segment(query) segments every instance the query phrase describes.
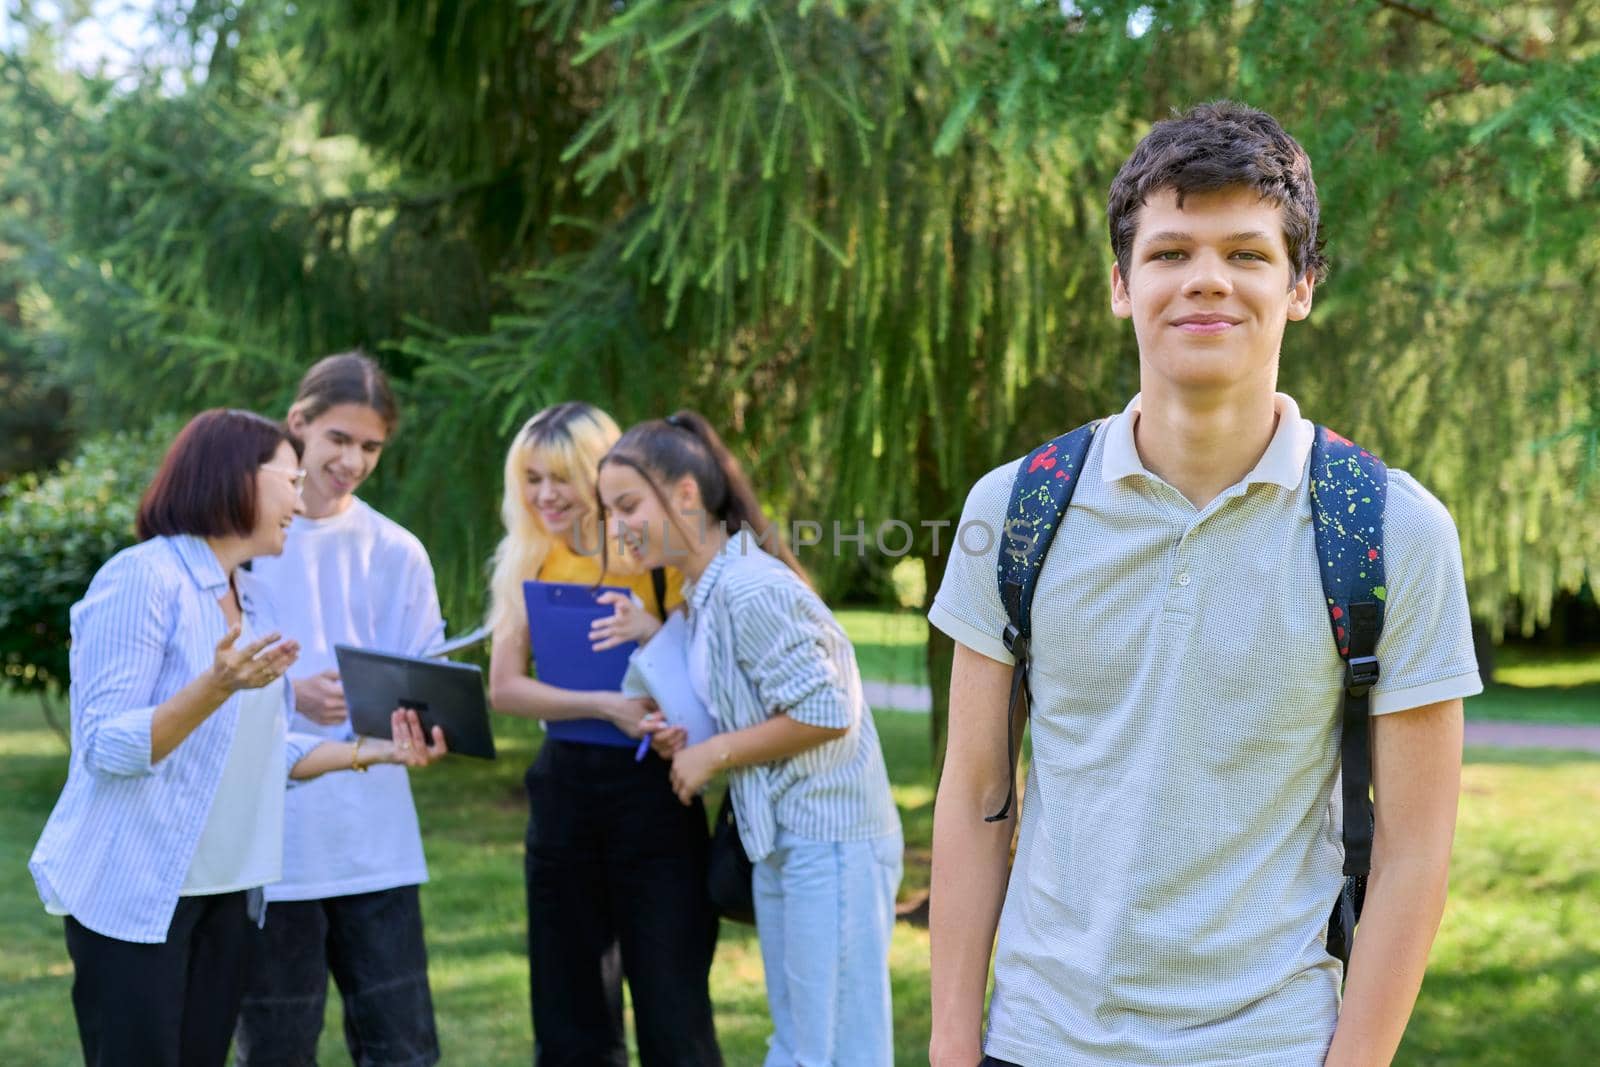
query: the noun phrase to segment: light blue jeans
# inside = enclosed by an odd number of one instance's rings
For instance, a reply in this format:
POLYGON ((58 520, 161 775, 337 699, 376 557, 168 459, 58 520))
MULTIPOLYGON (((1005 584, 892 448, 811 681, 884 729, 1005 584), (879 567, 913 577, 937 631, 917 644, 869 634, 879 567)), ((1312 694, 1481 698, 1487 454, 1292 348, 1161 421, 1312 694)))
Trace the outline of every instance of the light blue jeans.
POLYGON ((903 840, 899 832, 863 842, 816 841, 779 829, 774 851, 754 866, 753 889, 757 928, 765 970, 769 1006, 774 1029, 764 1067, 890 1067, 893 1062, 893 1033, 888 956, 894 920, 895 897, 902 873, 903 840))

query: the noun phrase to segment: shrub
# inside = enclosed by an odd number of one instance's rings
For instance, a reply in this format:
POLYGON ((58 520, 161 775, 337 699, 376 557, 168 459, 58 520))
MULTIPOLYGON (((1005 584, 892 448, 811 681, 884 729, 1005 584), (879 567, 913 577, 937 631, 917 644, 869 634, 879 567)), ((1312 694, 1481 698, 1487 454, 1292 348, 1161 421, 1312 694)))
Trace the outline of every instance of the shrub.
POLYGON ((69 610, 107 559, 135 540, 134 524, 138 501, 180 424, 166 417, 145 431, 108 435, 87 440, 76 456, 45 475, 26 474, 0 489, 0 677, 14 689, 59 696, 68 684, 69 610))

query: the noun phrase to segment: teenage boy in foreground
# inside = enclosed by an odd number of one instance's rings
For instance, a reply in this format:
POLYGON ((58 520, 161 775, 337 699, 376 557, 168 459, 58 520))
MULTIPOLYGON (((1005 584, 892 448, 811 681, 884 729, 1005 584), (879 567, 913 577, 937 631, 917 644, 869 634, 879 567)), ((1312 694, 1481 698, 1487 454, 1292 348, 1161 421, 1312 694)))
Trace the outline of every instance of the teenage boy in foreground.
POLYGON ((1266 113, 1221 102, 1156 125, 1123 166, 1109 192, 1112 312, 1133 322, 1140 358, 1140 395, 1097 431, 1070 507, 1044 563, 1032 605, 1032 757, 1014 866, 1006 872, 1013 821, 985 822, 1007 797, 1006 716, 1013 660, 1000 638, 1007 621, 995 577, 1015 461, 990 472, 973 487, 961 518, 996 530, 994 551, 952 556, 929 621, 955 639, 947 756, 935 811, 932 896, 932 1067, 1095 1065, 1365 1065, 1389 1063, 1409 1018, 1444 905, 1460 771, 1463 697, 1479 692, 1457 536, 1448 512, 1409 475, 1390 469, 1384 531, 1388 584, 1379 681, 1371 695, 1375 835, 1366 902, 1341 1004, 1341 965, 1324 947, 1330 910, 1342 883, 1338 721, 1343 673, 1320 582, 1307 483, 1313 427, 1275 386, 1284 327, 1309 315, 1315 284, 1324 274, 1315 186, 1305 151, 1266 113), (992 949, 995 986, 985 1034, 982 1006, 992 949))

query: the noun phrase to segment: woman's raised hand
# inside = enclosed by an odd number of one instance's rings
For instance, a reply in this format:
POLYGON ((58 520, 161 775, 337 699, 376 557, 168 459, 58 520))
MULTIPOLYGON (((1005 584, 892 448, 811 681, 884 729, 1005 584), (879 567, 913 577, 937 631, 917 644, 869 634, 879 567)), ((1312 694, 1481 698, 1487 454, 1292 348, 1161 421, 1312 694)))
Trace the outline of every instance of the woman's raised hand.
POLYGON ((260 688, 278 679, 297 659, 300 646, 295 640, 286 640, 268 649, 282 638, 280 633, 274 632, 241 648, 233 647, 241 633, 241 626, 234 624, 216 647, 214 662, 210 670, 210 680, 216 687, 229 694, 245 689, 260 688))

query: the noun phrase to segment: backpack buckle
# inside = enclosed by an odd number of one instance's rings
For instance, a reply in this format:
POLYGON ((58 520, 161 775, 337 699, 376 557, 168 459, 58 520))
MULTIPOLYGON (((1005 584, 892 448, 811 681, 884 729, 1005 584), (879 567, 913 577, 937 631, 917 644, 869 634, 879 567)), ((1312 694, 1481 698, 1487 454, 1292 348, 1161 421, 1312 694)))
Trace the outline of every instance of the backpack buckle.
POLYGON ((1380 674, 1379 661, 1375 656, 1352 657, 1347 661, 1345 683, 1346 690, 1349 695, 1359 697, 1367 695, 1379 679, 1380 674))
POLYGON ((1008 623, 1003 632, 1003 642, 1005 647, 1016 659, 1021 660, 1026 658, 1028 653, 1028 639, 1015 624, 1008 623))

